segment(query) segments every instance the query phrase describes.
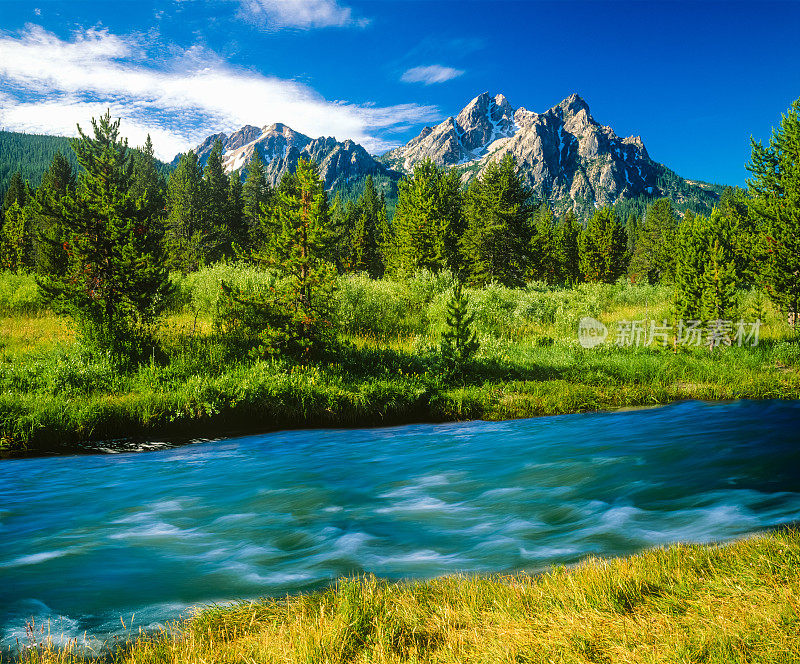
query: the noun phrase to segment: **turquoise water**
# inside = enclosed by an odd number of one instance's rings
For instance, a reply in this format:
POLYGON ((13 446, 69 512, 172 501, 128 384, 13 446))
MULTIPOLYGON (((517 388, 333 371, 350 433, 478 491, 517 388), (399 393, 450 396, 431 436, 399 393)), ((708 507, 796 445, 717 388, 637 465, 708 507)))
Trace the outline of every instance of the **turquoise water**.
POLYGON ((353 430, 302 430, 243 437, 151 452, 7 460, 0 462, 0 632, 6 646, 23 636, 26 619, 51 620, 53 633, 106 635, 121 630, 120 615, 134 630, 156 626, 183 613, 189 605, 295 592, 322 586, 341 575, 368 572, 391 578, 426 577, 461 571, 541 570, 554 563, 572 563, 587 555, 621 555, 675 540, 700 542, 730 538, 800 518, 800 402, 739 402, 724 404, 688 402, 657 409, 553 417, 495 423, 479 422, 353 430))

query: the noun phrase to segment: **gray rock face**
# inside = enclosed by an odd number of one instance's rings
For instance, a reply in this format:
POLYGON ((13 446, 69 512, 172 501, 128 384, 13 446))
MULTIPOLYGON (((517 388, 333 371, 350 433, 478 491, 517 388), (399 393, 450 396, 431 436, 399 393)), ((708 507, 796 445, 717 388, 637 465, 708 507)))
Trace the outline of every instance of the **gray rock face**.
POLYGON ((658 189, 658 176, 665 168, 651 160, 640 137, 619 138, 610 127, 600 125, 592 117, 587 103, 575 93, 544 113, 539 114, 523 108, 513 109, 504 96, 483 93, 471 101, 455 118, 451 117, 433 128, 426 127, 416 138, 384 155, 381 161, 407 173, 419 162, 428 157, 441 166, 462 168, 464 182, 480 176, 491 161, 499 161, 507 152, 513 155, 526 182, 541 200, 548 200, 559 212, 568 208, 589 209, 641 195, 670 195, 658 189))
POLYGON ((499 139, 514 135, 515 130, 514 110, 503 95, 492 97, 486 92, 473 99, 456 117, 450 117, 435 127, 425 127, 419 135, 404 146, 391 151, 382 157, 382 161, 406 172, 413 170, 414 164, 428 157, 440 165, 449 166, 466 164, 479 159, 490 151, 490 147, 499 139))
POLYGON ((205 164, 216 140, 221 140, 224 149, 223 164, 227 173, 246 168, 257 151, 264 164, 266 177, 272 186, 276 186, 285 172, 293 172, 300 158, 316 161, 326 188, 330 190, 343 184, 349 180, 371 174, 392 174, 385 166, 374 158, 361 146, 350 140, 339 142, 331 137, 312 139, 282 124, 277 123, 261 128, 248 125, 231 134, 215 134, 205 139, 195 150, 201 165, 205 164))

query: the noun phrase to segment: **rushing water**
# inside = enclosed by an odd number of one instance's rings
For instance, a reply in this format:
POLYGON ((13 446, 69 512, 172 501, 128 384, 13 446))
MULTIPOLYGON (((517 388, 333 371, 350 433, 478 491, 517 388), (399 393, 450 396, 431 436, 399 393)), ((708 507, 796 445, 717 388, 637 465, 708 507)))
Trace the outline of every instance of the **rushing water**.
POLYGON ((23 636, 26 619, 52 619, 52 632, 109 634, 125 625, 146 628, 178 616, 189 605, 298 591, 323 585, 336 577, 365 571, 392 578, 426 577, 459 571, 539 570, 551 564, 575 562, 588 554, 621 555, 666 542, 720 540, 800 518, 800 402, 740 402, 725 404, 690 402, 649 410, 564 416, 493 423, 480 422, 354 430, 303 430, 244 437, 154 452, 7 460, 0 463, 0 632, 6 645, 23 636))

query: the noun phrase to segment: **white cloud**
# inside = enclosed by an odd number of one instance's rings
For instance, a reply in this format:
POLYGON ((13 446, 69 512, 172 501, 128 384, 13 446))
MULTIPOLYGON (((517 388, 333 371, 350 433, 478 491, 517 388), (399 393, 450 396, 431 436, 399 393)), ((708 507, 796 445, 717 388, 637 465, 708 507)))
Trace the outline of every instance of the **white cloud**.
POLYGON ((438 83, 442 83, 460 76, 465 72, 454 68, 440 65, 419 66, 409 69, 402 74, 401 81, 409 83, 415 83, 420 82, 429 85, 438 83))
POLYGON ((351 138, 376 153, 396 145, 386 135, 411 125, 439 118, 436 107, 405 104, 386 107, 327 100, 304 84, 230 66, 215 54, 197 46, 179 53, 158 69, 148 66, 144 38, 114 35, 105 30, 89 30, 74 34, 72 40, 64 40, 38 26, 30 25, 18 37, 0 33, 0 86, 6 91, 0 98, 0 127, 11 130, 75 135, 75 121, 85 128, 91 118, 111 107, 112 114, 123 119, 122 131, 134 145, 142 142, 145 134, 151 132, 158 156, 170 159, 177 151, 188 149, 213 132, 236 130, 245 124, 262 125, 282 122, 309 136, 331 135, 340 140, 351 138))
POLYGON ((357 26, 362 27, 368 23, 365 19, 354 19, 351 8, 339 5, 336 0, 238 0, 241 7, 241 16, 273 29, 288 28, 296 28, 307 29, 313 28, 357 26))

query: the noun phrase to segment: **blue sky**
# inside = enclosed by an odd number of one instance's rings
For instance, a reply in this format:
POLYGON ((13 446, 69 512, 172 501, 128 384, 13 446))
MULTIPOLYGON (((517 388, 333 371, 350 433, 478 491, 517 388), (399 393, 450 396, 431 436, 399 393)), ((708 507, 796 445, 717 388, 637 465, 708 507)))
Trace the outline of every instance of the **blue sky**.
POLYGON ((764 139, 800 91, 800 2, 595 2, 371 0, 140 0, 101 2, 86 0, 0 0, 0 127, 11 130, 74 135, 76 121, 84 125, 107 107, 123 119, 123 131, 138 145, 151 132, 159 156, 168 158, 214 132, 282 121, 302 133, 355 139, 377 154, 408 140, 423 127, 455 114, 472 98, 482 92, 503 93, 513 106, 543 112, 575 91, 588 102, 595 119, 623 136, 640 134, 651 156, 684 176, 728 184, 744 184, 750 135, 764 139))

